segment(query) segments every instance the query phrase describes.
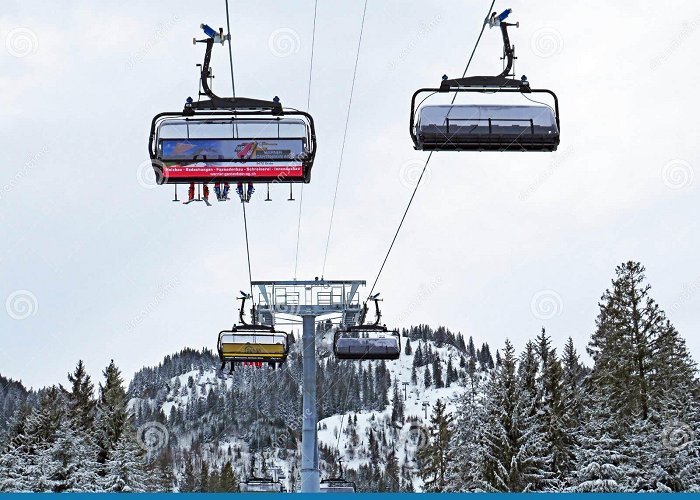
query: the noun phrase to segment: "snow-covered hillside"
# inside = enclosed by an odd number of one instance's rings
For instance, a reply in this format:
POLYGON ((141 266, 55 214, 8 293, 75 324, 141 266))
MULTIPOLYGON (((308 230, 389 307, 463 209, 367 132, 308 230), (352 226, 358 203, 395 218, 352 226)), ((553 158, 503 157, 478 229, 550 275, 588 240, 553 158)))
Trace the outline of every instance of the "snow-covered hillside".
MULTIPOLYGON (((641 264, 630 261, 618 267, 612 289, 605 292, 588 350, 595 362, 591 368, 582 365, 572 338, 559 347, 544 329, 518 354, 509 340, 493 358, 486 342, 478 350, 472 341, 441 327, 416 326, 402 332, 403 354, 399 361, 349 362, 334 358, 327 324, 319 325, 317 353, 317 401, 320 467, 324 478, 337 478, 341 473, 361 491, 491 491, 514 492, 536 491, 583 492, 700 491, 700 385, 695 364, 680 334, 650 296, 641 264)), ((0 395, 1 416, 13 415, 0 426, 0 491, 145 491, 232 492, 254 477, 276 477, 280 490, 297 491, 300 485, 301 375, 302 361, 298 342, 293 344, 287 362, 278 370, 243 367, 232 374, 220 372, 218 357, 209 350, 188 349, 166 357, 160 365, 139 370, 126 391, 119 368, 111 361, 96 389, 81 360, 64 384, 33 392, 11 381, 0 395)))
MULTIPOLYGON (((210 353, 193 351, 167 358, 161 366, 138 373, 130 388, 130 406, 135 412, 139 426, 148 432, 155 422, 160 423, 167 435, 156 441, 171 450, 176 475, 182 474, 188 459, 196 469, 203 460, 211 467, 220 469, 230 461, 239 479, 276 475, 288 491, 294 491, 299 486, 301 411, 301 361, 298 344, 294 344, 284 369, 275 372, 265 369, 243 368, 232 374, 221 372, 216 357, 210 353)), ((331 354, 332 333, 320 334, 318 343, 319 403, 319 441, 322 474, 324 478, 338 475, 338 458, 347 477, 356 478, 363 467, 374 467, 376 473, 386 470, 388 457, 393 453, 401 469, 401 477, 411 489, 420 490, 421 485, 417 475, 416 452, 427 442, 426 419, 439 398, 452 410, 456 399, 465 389, 465 352, 456 346, 465 344, 443 329, 449 335, 447 339, 436 340, 402 337, 402 357, 396 361, 337 362, 331 354), (373 456, 372 446, 379 457, 373 456), (426 388, 426 369, 429 374, 426 388)))
MULTIPOLYGON (((403 353, 399 360, 386 363, 392 380, 397 383, 404 408, 405 418, 403 424, 392 421, 393 403, 379 411, 354 411, 350 408, 345 412, 327 417, 319 422, 319 444, 338 452, 342 460, 343 468, 358 470, 361 465, 367 465, 371 458, 368 448, 370 431, 375 436, 385 437, 386 442, 381 445, 380 456, 387 457, 389 450, 393 450, 400 465, 408 470, 415 490, 419 492, 421 484, 417 474, 416 453, 427 442, 428 436, 426 429, 431 410, 438 399, 446 403, 449 412, 456 410, 456 400, 465 390, 466 386, 462 382, 455 383, 448 387, 425 387, 423 374, 424 369, 418 371, 417 383, 412 383, 411 376, 416 350, 409 354, 403 353), (356 431, 359 438, 359 444, 353 443, 350 434, 348 420, 357 418, 356 431)), ((439 357, 443 373, 447 372, 447 365, 450 358, 459 363, 460 356, 465 355, 449 344, 437 348, 433 341, 426 342, 439 357)), ((376 364, 376 362, 363 362, 369 364, 376 364)))

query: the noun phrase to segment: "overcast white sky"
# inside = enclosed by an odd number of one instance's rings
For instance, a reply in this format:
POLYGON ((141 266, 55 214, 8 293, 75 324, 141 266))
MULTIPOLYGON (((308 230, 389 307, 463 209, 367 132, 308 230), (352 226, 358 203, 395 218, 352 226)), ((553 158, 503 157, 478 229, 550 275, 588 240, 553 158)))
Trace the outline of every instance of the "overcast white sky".
MULTIPOLYGON (((698 219, 700 121, 693 89, 700 76, 695 57, 700 35, 700 8, 696 2, 496 2, 496 11, 512 6, 518 75, 525 73, 533 85, 557 91, 561 103, 562 144, 555 154, 436 153, 379 284, 387 322, 401 326, 419 323, 442 324, 499 348, 508 336, 520 347, 544 325, 559 348, 571 335, 582 352, 593 329, 599 300, 620 262, 631 259, 645 263, 654 296, 687 340, 696 359, 700 359, 700 275, 698 219)), ((160 111, 180 109, 186 96, 197 94, 197 64, 204 48, 191 45, 202 21, 216 27, 225 25, 224 1, 25 2, 5 0, 0 18, 0 128, 3 157, 0 174, 0 372, 36 387, 60 381, 81 357, 96 377, 113 357, 126 375, 186 346, 214 348, 217 332, 234 321, 234 298, 248 283, 240 203, 185 206, 171 202, 172 187, 150 187, 144 168, 151 117, 160 111)), ((369 0, 326 274, 328 279, 374 279, 426 154, 414 151, 407 131, 411 92, 420 87, 438 85, 441 75, 460 76, 480 27, 488 2, 369 0)), ((319 1, 310 108, 316 119, 319 147, 311 184, 305 187, 298 278, 311 279, 321 273, 363 1, 319 1)), ((236 85, 239 95, 268 99, 278 94, 286 106, 306 108, 313 7, 313 0, 231 0, 236 85)), ((299 202, 287 202, 287 187, 276 187, 268 204, 261 188, 248 208, 254 280, 293 278, 299 202)), ((470 74, 492 74, 500 70, 500 33, 486 30, 470 74)), ((219 47, 213 56, 216 92, 229 93, 227 50, 219 47)))

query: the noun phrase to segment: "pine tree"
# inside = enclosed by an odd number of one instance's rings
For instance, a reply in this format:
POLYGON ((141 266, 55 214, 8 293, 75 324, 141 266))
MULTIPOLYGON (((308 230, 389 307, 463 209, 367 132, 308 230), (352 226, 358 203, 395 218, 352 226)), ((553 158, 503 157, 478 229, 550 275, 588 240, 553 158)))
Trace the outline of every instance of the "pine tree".
POLYGON ((583 424, 583 406, 584 396, 582 383, 583 379, 583 370, 580 363, 579 357, 573 344, 573 340, 570 336, 565 345, 562 357, 561 404, 561 427, 568 443, 568 449, 561 456, 559 465, 560 473, 559 478, 564 488, 570 488, 575 484, 574 477, 576 470, 576 451, 580 445, 580 435, 583 424))
POLYGON ((532 341, 528 341, 526 345, 525 350, 520 357, 519 372, 519 384, 523 392, 521 394, 523 410, 527 416, 531 417, 537 414, 540 407, 539 402, 539 392, 537 384, 537 375, 539 368, 539 363, 536 357, 535 350, 535 345, 532 341))
POLYGON ((523 385, 516 376, 517 362, 512 344, 507 340, 501 361, 487 388, 486 415, 483 455, 480 467, 480 481, 484 489, 493 491, 518 492, 539 488, 547 477, 538 434, 533 431, 531 411, 531 402, 528 398, 523 385))
POLYGON ((448 465, 448 485, 446 490, 452 492, 458 492, 475 491, 480 489, 480 474, 479 465, 483 452, 483 423, 485 419, 483 412, 482 398, 476 396, 480 388, 478 379, 476 379, 471 389, 463 393, 459 400, 457 410, 457 418, 455 428, 450 444, 452 459, 448 465))
POLYGON ((415 355, 413 359, 413 366, 416 367, 420 367, 424 365, 424 359, 423 350, 421 346, 421 345, 420 341, 417 348, 416 347, 415 355))
POLYGON ((56 385, 42 391, 39 397, 39 405, 28 414, 23 427, 23 434, 15 436, 9 444, 7 451, 0 456, 0 491, 20 491, 51 492, 62 485, 56 479, 59 474, 60 465, 56 460, 52 449, 60 435, 59 430, 67 417, 66 391, 59 390, 56 385))
POLYGON ((447 476, 448 466, 452 458, 450 444, 452 433, 451 427, 453 419, 452 415, 446 413, 446 406, 439 398, 433 408, 430 423, 430 442, 417 453, 422 466, 419 473, 424 483, 424 490, 430 492, 443 492, 447 486, 447 476))
POLYGON ((53 461, 53 492, 90 492, 99 490, 99 464, 97 460, 97 448, 92 435, 82 429, 76 418, 68 418, 62 423, 57 432, 55 441, 46 452, 53 461))
POLYGON ((655 301, 650 296, 650 285, 645 282, 645 269, 640 263, 628 262, 617 267, 612 289, 606 291, 602 298, 595 331, 587 348, 595 362, 590 378, 589 407, 593 406, 600 416, 597 428, 585 428, 579 460, 579 469, 595 471, 599 460, 594 454, 601 446, 610 453, 616 452, 615 460, 609 459, 620 472, 617 477, 580 478, 579 489, 590 487, 592 479, 599 482, 615 480, 617 489, 639 491, 687 489, 700 474, 689 471, 697 468, 693 449, 688 456, 681 454, 671 457, 663 449, 659 440, 649 440, 650 435, 663 435, 665 429, 678 425, 679 414, 684 420, 680 425, 688 426, 691 434, 698 420, 695 371, 694 363, 685 352, 684 343, 655 301))
POLYGON ((567 480, 575 467, 575 443, 567 417, 563 396, 563 370, 555 349, 551 349, 551 341, 543 329, 537 340, 537 356, 541 365, 541 371, 537 380, 539 399, 539 408, 536 419, 546 455, 548 478, 553 480, 548 483, 552 489, 563 489, 568 485, 567 480))
POLYGON ((458 379, 458 374, 452 363, 452 357, 450 356, 448 360, 446 371, 446 387, 450 387, 452 383, 456 382, 458 379))
POLYGON ((469 383, 472 394, 475 394, 476 390, 476 386, 478 382, 477 368, 476 363, 476 358, 469 357, 467 364, 467 374, 469 379, 469 383))
POLYGON ((432 386, 432 384, 433 384, 429 365, 426 365, 425 368, 424 381, 424 385, 426 389, 432 386))
POLYGON ((8 422, 7 429, 4 439, 0 439, 0 451, 6 446, 11 448, 18 446, 22 443, 25 437, 26 429, 26 421, 31 413, 32 409, 26 402, 18 404, 8 422))
POLYGON ((571 421, 568 426, 572 430, 576 428, 581 421, 581 416, 583 400, 583 389, 582 385, 584 373, 579 358, 573 343, 573 339, 569 337, 564 349, 562 359, 563 368, 562 383, 562 387, 564 406, 571 421))
POLYGON ((196 491, 197 482, 194 470, 194 465, 191 457, 186 457, 184 463, 184 468, 182 480, 181 479, 180 484, 179 491, 184 493, 196 491))
MULTIPOLYGON (((238 483, 230 461, 227 461, 224 465, 222 469, 220 483, 220 491, 225 492, 233 492, 238 491, 238 483)), ((294 477, 293 473, 291 477, 294 477)))
MULTIPOLYGON (((47 489, 34 489, 32 486, 32 478, 28 475, 33 465, 31 459, 36 457, 29 454, 29 451, 25 445, 18 445, 0 454, 0 492, 52 491, 53 484, 47 485, 47 489)), ((41 455, 49 456, 45 452, 41 455)))
POLYGON ((400 471, 398 460, 395 451, 392 450, 388 455, 385 470, 385 482, 386 486, 385 491, 393 492, 397 492, 401 490, 400 471))
POLYGON ((68 406, 70 414, 74 419, 76 424, 86 431, 92 429, 94 422, 94 412, 96 403, 94 399, 94 386, 89 375, 88 375, 82 360, 80 360, 77 365, 73 373, 68 373, 68 379, 71 384, 71 389, 68 393, 68 406))
POLYGON ((481 348, 479 352, 480 352, 479 360, 480 364, 480 368, 483 372, 494 368, 494 361, 492 356, 490 350, 488 343, 483 343, 481 348))
POLYGON ((472 358, 476 359, 477 357, 475 346, 473 340, 473 339, 470 335, 466 350, 467 352, 467 357, 472 358))
POLYGON ((105 465, 106 474, 103 480, 104 490, 112 492, 142 492, 147 491, 150 479, 146 471, 146 463, 143 450, 139 449, 134 432, 124 431, 110 455, 105 465))
POLYGON ((596 329, 587 348, 595 363, 591 376, 591 383, 597 390, 606 395, 608 406, 616 415, 616 433, 621 437, 637 416, 644 420, 648 418, 650 407, 650 396, 649 391, 650 379, 651 347, 658 336, 663 325, 663 315, 659 307, 649 295, 650 286, 645 283, 644 266, 635 262, 627 262, 617 267, 612 289, 606 291, 601 300, 600 313, 596 321, 596 329))
MULTIPOLYGON (((464 336, 460 332, 457 337, 456 347, 463 353, 467 352, 467 347, 464 340, 464 336)), ((472 344, 472 349, 473 347, 473 342, 472 344)))
POLYGON ((371 428, 368 437, 368 444, 370 459, 373 464, 377 464, 379 459, 379 447, 373 431, 372 432, 371 428))
POLYGON ((406 338, 405 345, 405 354, 407 355, 411 355, 412 353, 412 348, 410 338, 406 338))
POLYGON ((441 364, 439 356, 436 353, 433 363, 433 377, 436 388, 441 388, 445 385, 443 380, 441 364))
POLYGON ((155 468, 153 473, 157 487, 157 492, 172 492, 175 481, 175 475, 173 470, 172 461, 169 455, 167 453, 154 462, 155 468))
POLYGON ((405 411, 404 407, 404 403, 400 395, 400 393, 396 380, 393 386, 392 411, 392 422, 403 424, 405 411))
POLYGON ((209 466, 206 460, 203 459, 200 471, 199 479, 198 484, 199 488, 197 489, 201 492, 207 492, 211 491, 209 482, 210 478, 209 470, 209 466))
POLYGON ((215 465, 211 470, 209 475, 208 484, 208 492, 221 492, 221 477, 218 469, 215 465))
POLYGON ((58 468, 58 465, 50 452, 50 448, 48 444, 43 444, 34 449, 35 454, 29 455, 27 462, 25 463, 26 467, 22 472, 24 475, 28 486, 27 490, 34 492, 54 492, 60 484, 55 479, 58 468))
MULTIPOLYGON (((651 456, 646 457, 651 471, 649 488, 658 491, 683 491, 700 490, 700 404, 695 363, 691 357, 684 340, 670 322, 666 321, 653 346, 654 355, 652 360, 651 391, 655 409, 659 416, 658 426, 649 430, 647 436, 661 431, 662 438, 660 443, 656 439, 651 456), (680 436, 680 442, 675 442, 673 436, 680 436)), ((651 449, 650 443, 640 443, 639 447, 642 452, 651 449)))
POLYGON ((102 373, 106 380, 103 387, 100 383, 99 392, 99 400, 97 404, 97 422, 99 451, 98 459, 101 464, 106 462, 110 452, 116 445, 125 429, 130 425, 127 408, 127 397, 120 371, 112 360, 102 373))
POLYGON ((615 493, 625 491, 619 483, 623 475, 622 469, 614 464, 616 454, 612 448, 619 445, 619 442, 608 435, 604 435, 599 439, 595 441, 595 447, 588 450, 591 458, 585 461, 587 465, 578 471, 578 475, 580 480, 574 491, 581 492, 610 493, 615 493))
POLYGON ((579 492, 622 492, 626 491, 624 483, 626 473, 631 472, 628 468, 629 458, 621 452, 621 440, 615 437, 610 431, 613 427, 614 417, 606 413, 605 406, 595 394, 590 394, 587 400, 583 428, 579 438, 580 443, 577 449, 576 470, 571 481, 576 485, 571 490, 579 492))

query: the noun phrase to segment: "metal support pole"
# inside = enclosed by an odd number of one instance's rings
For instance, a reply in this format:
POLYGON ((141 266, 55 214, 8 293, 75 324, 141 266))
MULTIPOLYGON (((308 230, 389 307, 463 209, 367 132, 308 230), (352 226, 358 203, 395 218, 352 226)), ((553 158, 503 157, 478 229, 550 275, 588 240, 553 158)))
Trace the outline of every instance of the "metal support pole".
POLYGON ((250 286, 258 286, 260 290, 260 302, 257 307, 259 314, 274 321, 275 314, 301 316, 303 320, 302 349, 303 378, 302 383, 303 406, 301 464, 301 492, 308 493, 320 492, 320 478, 317 429, 318 419, 316 408, 317 391, 316 387, 315 322, 318 316, 340 315, 341 318, 357 317, 363 310, 357 298, 357 291, 360 286, 365 286, 367 282, 360 280, 327 280, 316 278, 312 280, 298 280, 252 281, 250 286), (291 303, 283 300, 284 296, 297 299, 291 303), (292 296, 286 291, 288 287, 294 290, 292 296), (325 290, 320 300, 319 288, 325 290))
POLYGON ((303 352, 302 356, 303 368, 303 411, 301 489, 301 493, 314 493, 320 491, 320 474, 318 458, 317 427, 316 392, 315 315, 303 315, 303 352))

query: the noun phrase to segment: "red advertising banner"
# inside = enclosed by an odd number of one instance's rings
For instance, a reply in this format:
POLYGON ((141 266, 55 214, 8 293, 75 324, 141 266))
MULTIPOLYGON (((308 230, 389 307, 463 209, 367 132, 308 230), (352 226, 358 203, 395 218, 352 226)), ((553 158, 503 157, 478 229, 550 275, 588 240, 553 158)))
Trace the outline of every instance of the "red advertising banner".
POLYGON ((281 183, 287 178, 298 178, 303 176, 303 169, 301 164, 281 166, 277 165, 266 166, 256 165, 245 166, 239 164, 230 166, 212 165, 163 165, 163 174, 165 178, 245 178, 254 178, 258 177, 269 178, 277 178, 281 183))

